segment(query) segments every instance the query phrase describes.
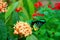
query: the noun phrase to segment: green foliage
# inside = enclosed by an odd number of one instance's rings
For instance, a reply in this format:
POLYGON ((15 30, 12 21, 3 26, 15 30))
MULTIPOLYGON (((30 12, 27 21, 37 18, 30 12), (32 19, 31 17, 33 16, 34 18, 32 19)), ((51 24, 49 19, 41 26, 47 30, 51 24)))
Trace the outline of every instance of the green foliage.
POLYGON ((0 20, 0 40, 7 40, 7 27, 5 25, 3 20, 0 20))
POLYGON ((30 18, 34 12, 34 5, 31 0, 27 0, 27 1, 29 8, 30 18))
POLYGON ((31 35, 27 37, 26 40, 39 40, 33 35, 31 35))
POLYGON ((5 14, 5 20, 9 19, 8 18, 15 9, 18 4, 18 2, 14 3, 10 6, 8 8, 6 13, 5 14))
MULTIPOLYGON (((31 27, 31 23, 36 20, 37 20, 41 21, 39 20, 44 19, 46 20, 46 23, 39 28, 39 29, 35 31, 36 30, 32 30, 33 34, 32 32, 32 35, 30 35, 24 38, 19 38, 22 40, 60 40, 60 10, 52 10, 50 7, 49 9, 47 5, 39 8, 40 9, 37 9, 40 14, 44 14, 43 18, 42 16, 38 16, 34 18, 36 19, 33 19, 32 14, 33 14, 35 10, 34 3, 38 1, 36 0, 10 0, 12 3, 9 4, 7 10, 7 12, 5 13, 0 13, 0 40, 19 40, 17 39, 21 36, 16 35, 12 32, 14 32, 13 26, 14 28, 14 23, 15 25, 17 21, 21 21, 29 23, 31 27), (15 9, 18 7, 22 7, 24 9, 20 12, 16 12, 15 9), (21 2, 21 3, 20 4, 20 2, 21 2)), ((50 4, 51 2, 52 1, 48 0, 49 2, 50 4)), ((37 27, 38 28, 35 24, 34 27, 37 27)), ((6 0, 6 1, 7 1, 8 0, 6 0)), ((32 29, 33 29, 33 28, 32 27, 32 29)))

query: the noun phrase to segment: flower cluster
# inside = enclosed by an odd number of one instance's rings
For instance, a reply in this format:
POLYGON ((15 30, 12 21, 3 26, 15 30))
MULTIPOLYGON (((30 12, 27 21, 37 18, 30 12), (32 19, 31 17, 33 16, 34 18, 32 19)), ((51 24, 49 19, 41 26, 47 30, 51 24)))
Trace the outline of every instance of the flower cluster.
POLYGON ((31 26, 24 22, 17 22, 15 26, 14 27, 14 34, 19 34, 20 36, 24 36, 25 37, 31 34, 32 34, 32 28, 30 27, 31 26))
POLYGON ((52 8, 52 5, 50 4, 49 3, 48 8, 52 8))
POLYGON ((35 13, 31 16, 44 16, 44 14, 36 13, 35 13))
POLYGON ((17 7, 19 8, 15 8, 17 9, 14 11, 19 12, 22 10, 22 7, 17 7))
POLYGON ((7 3, 8 2, 3 2, 3 0, 0 0, 0 14, 2 12, 6 12, 7 10, 6 11, 7 3))
POLYGON ((56 10, 60 10, 60 2, 56 2, 58 3, 54 3, 56 4, 54 5, 56 10))
POLYGON ((33 17, 38 16, 44 16, 44 14, 40 14, 38 11, 34 11, 36 12, 32 15, 33 17))
POLYGON ((53 9, 51 4, 47 6, 49 7, 47 8, 51 8, 52 10, 56 9, 54 10, 60 10, 60 2, 58 2, 54 4, 54 8, 53 9))
POLYGON ((43 6, 42 2, 38 1, 40 2, 38 2, 33 5, 37 8, 41 7, 42 6, 43 6))

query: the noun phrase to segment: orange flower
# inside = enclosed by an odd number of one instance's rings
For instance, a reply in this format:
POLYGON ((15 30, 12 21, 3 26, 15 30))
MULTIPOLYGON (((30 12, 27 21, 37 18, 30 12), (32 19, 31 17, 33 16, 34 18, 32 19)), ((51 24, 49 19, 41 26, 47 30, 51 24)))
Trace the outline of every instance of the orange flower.
POLYGON ((17 22, 15 26, 14 24, 14 34, 19 34, 20 36, 24 36, 25 37, 31 34, 32 34, 32 28, 30 27, 31 26, 24 22, 17 22))
POLYGON ((4 0, 0 0, 0 14, 2 12, 6 12, 7 10, 6 11, 7 3, 5 2, 2 1, 4 0))

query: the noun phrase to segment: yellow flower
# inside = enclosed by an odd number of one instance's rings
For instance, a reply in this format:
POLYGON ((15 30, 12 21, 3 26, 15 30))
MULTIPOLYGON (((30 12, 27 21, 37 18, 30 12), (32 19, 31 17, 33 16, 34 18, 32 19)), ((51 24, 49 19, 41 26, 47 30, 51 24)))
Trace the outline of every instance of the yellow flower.
POLYGON ((14 24, 14 34, 19 34, 20 36, 24 36, 25 37, 30 35, 31 33, 32 35, 32 29, 29 24, 28 24, 24 22, 17 22, 15 26, 14 24))

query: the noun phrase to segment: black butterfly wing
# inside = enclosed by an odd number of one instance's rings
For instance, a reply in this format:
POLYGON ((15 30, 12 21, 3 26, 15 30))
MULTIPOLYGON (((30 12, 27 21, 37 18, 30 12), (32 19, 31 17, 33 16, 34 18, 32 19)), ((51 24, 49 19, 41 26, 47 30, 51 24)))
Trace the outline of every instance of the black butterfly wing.
POLYGON ((35 26, 33 25, 36 24, 39 29, 44 23, 45 25, 46 21, 34 21, 31 23, 31 27, 35 26))

